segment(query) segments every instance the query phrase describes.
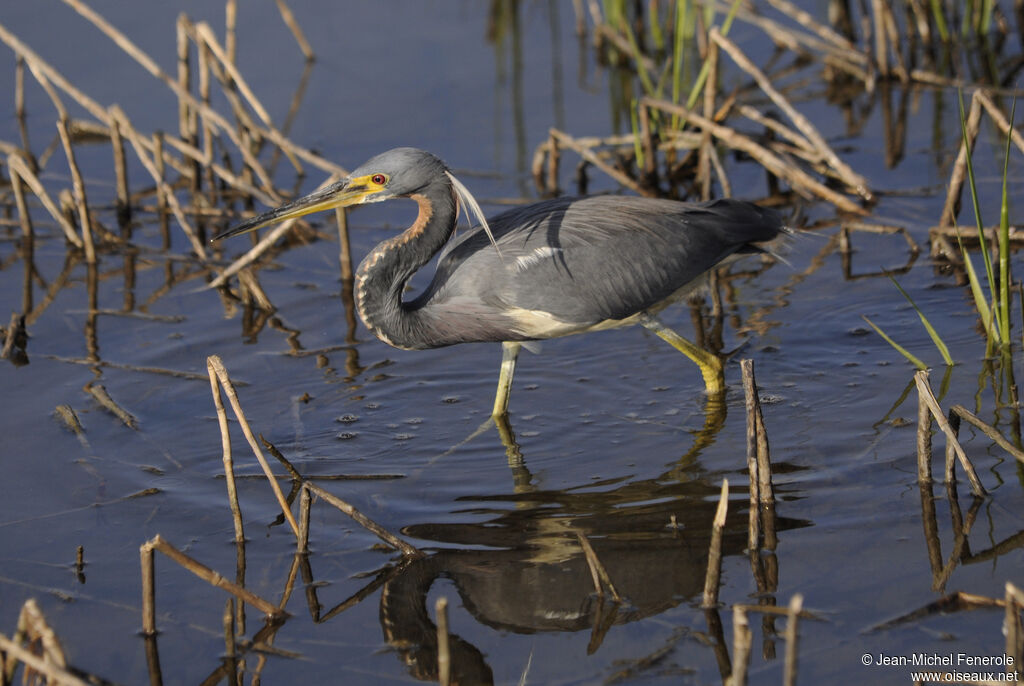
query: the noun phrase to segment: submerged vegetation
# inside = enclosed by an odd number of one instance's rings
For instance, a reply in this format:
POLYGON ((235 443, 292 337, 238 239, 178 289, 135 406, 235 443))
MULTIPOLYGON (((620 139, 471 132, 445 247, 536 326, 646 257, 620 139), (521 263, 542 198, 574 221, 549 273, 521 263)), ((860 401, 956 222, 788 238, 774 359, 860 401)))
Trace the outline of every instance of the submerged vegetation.
MULTIPOLYGON (((607 684, 651 674, 691 633, 724 684, 743 685, 754 659, 750 614, 761 616, 761 665, 778 662, 784 684, 797 681, 799 661, 798 628, 830 618, 780 583, 779 531, 805 525, 776 512, 804 496, 776 496, 768 434, 750 359, 741 362, 746 415, 746 465, 708 489, 686 472, 722 429, 725 416, 707 411, 689 449, 647 492, 632 482, 612 484, 598 511, 618 510, 634 517, 605 531, 566 505, 585 499, 573 488, 548 497, 537 490, 511 426, 498 426, 514 483, 513 512, 555 510, 552 519, 507 518, 513 536, 495 535, 491 521, 435 550, 409 540, 439 540, 419 521, 396 534, 317 482, 401 479, 404 474, 312 474, 252 428, 221 358, 204 350, 208 374, 103 357, 97 323, 102 316, 167 323, 174 317, 148 311, 184 282, 216 292, 226 317, 240 311, 246 338, 269 326, 284 333, 293 356, 314 358, 330 384, 339 376, 327 356, 341 354, 349 380, 376 370, 359 363, 348 218, 339 212, 334 230, 292 221, 266 232, 241 256, 228 259, 208 238, 263 205, 278 205, 297 193, 287 185, 317 174, 340 180, 347 171, 288 135, 306 86, 300 82, 286 122, 276 125, 235 58, 238 3, 227 0, 224 31, 182 15, 174 28, 177 61, 174 75, 83 0, 64 0, 173 94, 178 103, 176 133, 151 130, 115 104, 102 105, 47 61, 44 46, 30 46, 0 23, 0 39, 13 53, 18 140, 0 140, 4 245, 1 268, 24 265, 22 297, 2 335, 2 358, 25 366, 42 342, 29 334, 65 291, 84 283, 88 300, 83 357, 49 356, 61 363, 90 369, 99 380, 111 372, 210 381, 237 564, 232 580, 163 535, 140 537, 141 624, 150 683, 162 684, 159 625, 204 644, 222 640, 157 612, 156 552, 227 595, 222 614, 224 653, 203 683, 259 683, 269 658, 302 661, 302 655, 273 645, 288 625, 292 592, 303 585, 309 617, 318 625, 379 595, 383 639, 415 678, 451 684, 493 681, 488 655, 449 625, 446 597, 426 604, 434 578, 468 580, 492 592, 506 582, 518 603, 524 577, 543 579, 574 604, 572 611, 541 607, 548 622, 537 627, 516 616, 480 620, 508 632, 590 631, 587 655, 598 651, 612 627, 692 602, 705 624, 676 632, 665 646, 617 665, 607 684), (259 271, 290 250, 336 236, 346 332, 339 344, 307 351, 281 317, 259 271), (382 541, 386 560, 330 611, 321 606, 309 546, 314 502, 326 502, 382 541), (277 521, 267 539, 289 530, 295 540, 277 602, 246 586, 247 556, 266 542, 247 540, 229 426, 236 421, 257 461, 272 494, 277 521), (668 560, 651 575, 667 581, 665 596, 638 598, 654 584, 631 558, 616 556, 623 544, 668 560), (167 278, 143 303, 135 302, 136 276, 160 266, 167 278), (723 558, 746 556, 753 581, 723 582, 723 558), (54 276, 36 267, 38 247, 62 251, 64 267, 54 276), (123 307, 100 303, 100 284, 123 278, 123 307), (27 112, 25 89, 44 90, 52 110, 27 112), (32 122, 53 122, 50 144, 40 149, 32 122), (667 515, 661 504, 684 493, 689 513, 667 515), (261 617, 255 632, 246 625, 248 607, 261 617), (483 549, 501 549, 508 557, 486 558, 483 549), (786 642, 782 661, 774 653, 778 640, 786 642), (571 593, 557 584, 573 577, 571 593)), ((983 620, 1006 640, 989 651, 1024 659, 1020 580, 999 568, 1005 595, 945 591, 952 575, 963 564, 997 558, 1022 546, 1022 534, 968 545, 973 525, 999 474, 976 467, 960 439, 962 421, 991 440, 981 448, 1009 457, 1024 485, 1024 456, 1015 372, 1024 338, 1024 290, 1010 268, 1021 237, 1012 225, 1012 169, 1024 147, 1014 123, 1024 19, 1018 3, 980 1, 830 2, 828 23, 787 0, 700 2, 693 0, 573 0, 579 42, 606 70, 615 130, 605 137, 576 135, 560 124, 536 145, 528 171, 540 196, 602 188, 689 200, 743 195, 786 210, 806 234, 839 227, 810 265, 777 288, 777 298, 741 318, 734 295, 750 274, 725 270, 713 276, 709 295, 690 302, 697 338, 706 347, 725 349, 723 329, 764 334, 778 325, 769 316, 837 251, 846 279, 887 277, 915 312, 945 364, 979 369, 974 412, 959 403, 942 410, 949 388, 949 368, 937 398, 908 333, 887 335, 892 325, 873 314, 863 319, 918 369, 882 424, 897 426, 896 411, 916 388, 916 470, 934 602, 866 630, 867 635, 978 607, 999 610, 983 620), (984 347, 980 365, 955 357, 945 330, 907 277, 921 250, 909 228, 876 213, 896 193, 876 186, 844 141, 882 123, 885 164, 894 168, 906 154, 908 100, 920 98, 919 88, 935 94, 936 165, 949 175, 941 215, 923 218, 935 272, 968 292, 984 347), (905 266, 853 274, 853 234, 880 241, 899 233, 907 242, 905 266), (984 122, 992 124, 1002 152, 997 226, 984 223, 993 206, 977 176, 975 149, 984 122), (932 480, 932 435, 936 427, 946 440, 944 479, 954 547, 944 562, 932 480), (961 92, 959 155, 945 161, 943 98, 961 92), (822 129, 822 115, 808 112, 817 98, 842 113, 845 134, 822 129), (970 483, 972 498, 965 516, 956 487, 956 464, 970 483), (961 193, 966 182, 975 221, 960 218, 961 193), (993 422, 982 420, 986 385, 994 392, 993 422), (984 280, 974 266, 973 250, 982 253, 984 280)), ((37 601, 27 598, 9 635, 0 633, 0 683, 10 683, 19 669, 42 684, 107 683, 70 663, 37 601)), ((494 0, 486 35, 518 56, 518 2, 494 0)), ((122 406, 124 392, 93 381, 82 390, 129 433, 139 435, 140 419, 122 406)), ((276 3, 308 66, 314 53, 284 0, 276 3)), ((73 406, 60 404, 53 414, 86 448, 90 444, 73 406)), ((531 652, 519 682, 536 683, 531 652)), ((272 578, 276 567, 256 553, 261 576, 272 578)), ((84 579, 83 551, 79 547, 75 573, 84 579)), ((155 487, 124 498, 149 498, 155 487)))

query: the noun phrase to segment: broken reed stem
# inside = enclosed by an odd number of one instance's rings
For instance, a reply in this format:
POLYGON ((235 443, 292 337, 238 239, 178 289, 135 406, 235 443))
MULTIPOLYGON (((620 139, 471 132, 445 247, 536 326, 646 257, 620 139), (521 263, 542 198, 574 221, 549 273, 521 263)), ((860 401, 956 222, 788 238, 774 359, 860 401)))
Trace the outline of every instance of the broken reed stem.
POLYGON ((787 116, 808 141, 813 149, 821 154, 828 163, 829 167, 834 170, 847 185, 868 202, 873 201, 873 196, 864 177, 856 173, 838 157, 812 123, 791 105, 789 101, 773 86, 769 78, 731 41, 720 33, 716 27, 712 27, 709 33, 710 38, 729 54, 735 63, 755 80, 761 89, 787 116))
POLYGON ((1024 463, 1024 453, 1018 449, 1003 437, 1001 433, 992 426, 985 422, 961 405, 958 404, 951 407, 950 412, 954 413, 983 432, 987 436, 1017 460, 1024 463))
POLYGON ((1022 670, 1021 664, 1024 659, 1024 629, 1022 625, 1020 613, 1021 609, 1024 604, 1024 593, 1011 582, 1005 582, 1005 615, 1003 628, 1006 638, 1005 655, 1014 657, 1015 671, 1019 674, 1022 670))
MULTIPOLYGON (((261 237, 258 243, 243 255, 234 261, 209 283, 208 288, 218 288, 222 286, 234 275, 257 260, 264 253, 272 247, 274 243, 290 229, 298 219, 293 218, 282 222, 261 237)), ((331 176, 315 190, 320 190, 335 182, 339 177, 331 176)))
POLYGON ((423 557, 423 553, 403 540, 392 534, 383 527, 367 517, 350 504, 318 486, 308 481, 304 481, 302 485, 312 493, 340 510, 366 529, 370 531, 394 548, 400 550, 403 555, 411 557, 423 557))
POLYGON ((952 430, 937 401, 934 396, 929 383, 929 376, 927 371, 923 370, 915 373, 915 381, 919 395, 919 402, 925 402, 939 427, 946 436, 947 441, 952 445, 971 484, 972 492, 979 497, 984 497, 987 493, 980 481, 973 466, 952 430))
MULTIPOLYGON (((953 443, 947 440, 945 448, 944 480, 947 485, 955 484, 956 480, 955 471, 956 452, 953 443)), ((959 415, 950 410, 948 418, 949 424, 954 436, 958 439, 961 420, 959 415)))
POLYGON ((222 442, 222 459, 224 466, 228 497, 233 519, 236 543, 244 541, 244 526, 238 498, 227 416, 223 403, 219 385, 216 374, 211 365, 208 363, 208 374, 217 415, 222 442))
POLYGON ((308 489, 302 488, 300 491, 299 528, 299 536, 297 542, 297 548, 299 552, 308 552, 309 531, 311 510, 312 498, 308 489))
POLYGON ((751 650, 752 640, 752 634, 745 608, 739 605, 733 605, 733 650, 732 673, 728 682, 728 686, 746 686, 747 680, 747 672, 751 650))
POLYGON ((292 33, 296 41, 306 60, 312 62, 315 58, 315 54, 311 46, 306 38, 293 13, 284 0, 276 0, 277 7, 285 24, 292 33))
POLYGON ((797 673, 798 641, 798 618, 802 609, 803 595, 798 593, 792 596, 789 605, 785 633, 786 650, 783 682, 784 686, 795 686, 797 673))
POLYGON ((79 249, 84 247, 82 239, 76 232, 74 228, 52 200, 43 185, 24 159, 19 155, 7 155, 7 163, 11 176, 15 175, 28 186, 46 210, 61 228, 67 241, 79 249))
POLYGON ((269 482, 284 515, 295 535, 299 536, 299 527, 277 482, 258 444, 241 407, 237 394, 225 368, 219 356, 214 355, 207 358, 208 372, 216 375, 227 396, 241 428, 269 482))
MULTIPOLYGON (((926 403, 919 400, 918 407, 916 445, 917 453, 918 483, 930 483, 932 479, 931 459, 932 455, 931 422, 931 412, 926 403)), ((951 452, 952 443, 947 440, 947 454, 951 452)))
POLYGON ((951 173, 947 194, 939 222, 939 226, 954 226, 960 207, 962 190, 967 172, 966 159, 970 152, 969 147, 973 147, 979 131, 982 105, 977 90, 972 98, 965 127, 967 132, 967 140, 965 141, 961 138, 958 154, 951 173))
POLYGON ((723 479, 720 497, 713 522, 711 539, 709 549, 709 559, 704 588, 702 608, 711 608, 717 605, 720 581, 722 554, 721 548, 723 531, 726 520, 728 505, 728 479, 723 479))
POLYGON ((711 133, 729 147, 745 152, 757 161, 768 171, 787 182, 796 189, 804 190, 834 205, 840 210, 859 215, 867 214, 865 210, 848 198, 825 186, 797 167, 793 166, 752 139, 730 128, 716 123, 683 106, 666 101, 645 97, 640 101, 649 106, 671 114, 675 114, 711 133))
POLYGON ((448 602, 445 597, 441 597, 436 600, 435 608, 437 627, 437 650, 438 677, 440 686, 449 686, 451 674, 451 659, 447 610, 448 602))
POLYGON ((138 420, 130 413, 116 403, 102 384, 90 382, 84 386, 84 390, 94 397, 94 398, 101 406, 120 420, 129 428, 134 430, 138 430, 138 420))
POLYGON ((244 602, 248 603, 270 617, 280 616, 283 612, 275 605, 244 588, 228 580, 218 573, 177 549, 159 535, 142 545, 139 551, 143 554, 144 630, 147 634, 155 631, 155 599, 153 579, 151 578, 147 589, 146 574, 153 575, 153 551, 159 551, 188 571, 213 586, 225 590, 244 602), (145 593, 149 593, 148 599, 145 593))
POLYGON ((130 230, 128 223, 130 216, 130 196, 126 163, 126 155, 120 129, 120 124, 117 119, 113 118, 111 124, 110 133, 114 164, 116 185, 116 213, 123 232, 130 230))
POLYGON ((594 581, 596 594, 600 597, 604 596, 602 582, 607 587, 613 599, 616 603, 621 603, 622 599, 611 579, 606 569, 600 560, 586 536, 576 529, 574 532, 583 551, 594 581))
POLYGON ((30 650, 0 634, 0 653, 5 654, 13 666, 19 661, 32 670, 45 677, 45 683, 54 686, 89 686, 89 682, 81 679, 75 675, 54 664, 48 659, 40 657, 30 650))
MULTIPOLYGON (((159 190, 161 200, 166 202, 188 238, 193 249, 199 258, 204 261, 208 258, 205 247, 198 237, 197 233, 185 216, 184 212, 173 190, 168 187, 157 165, 150 158, 142 139, 138 133, 131 125, 125 113, 115 104, 111 109, 110 116, 119 120, 123 131, 128 138, 138 158, 154 180, 159 190)), ((161 159, 165 159, 162 153, 162 146, 157 143, 150 143, 161 159)))
POLYGON ((550 134, 560 145, 571 149, 617 182, 643 196, 650 196, 652 191, 644 189, 631 178, 605 162, 591 149, 583 145, 571 136, 552 127, 550 134))
POLYGON ((93 240, 91 223, 87 203, 84 181, 76 161, 68 129, 68 119, 62 116, 57 123, 58 132, 66 155, 72 178, 72 186, 76 208, 78 213, 87 264, 95 264, 96 260, 95 248, 93 240))
POLYGON ((155 606, 155 576, 153 547, 145 542, 140 548, 141 583, 142 589, 142 613, 143 635, 147 637, 156 637, 155 606))

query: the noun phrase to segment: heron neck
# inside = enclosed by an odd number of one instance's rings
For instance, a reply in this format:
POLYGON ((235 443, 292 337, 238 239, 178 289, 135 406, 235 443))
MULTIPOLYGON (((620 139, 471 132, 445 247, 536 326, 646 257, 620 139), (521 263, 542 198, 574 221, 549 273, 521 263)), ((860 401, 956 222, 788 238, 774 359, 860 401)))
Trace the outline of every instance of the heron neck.
POLYGON ((379 244, 360 264, 355 279, 357 309, 365 325, 377 336, 394 348, 421 349, 431 345, 423 331, 424 322, 420 310, 408 307, 402 300, 403 292, 410 277, 440 251, 451 235, 456 222, 457 208, 454 192, 447 180, 439 180, 429 185, 421 192, 409 196, 418 203, 419 212, 413 224, 401 234, 379 244))

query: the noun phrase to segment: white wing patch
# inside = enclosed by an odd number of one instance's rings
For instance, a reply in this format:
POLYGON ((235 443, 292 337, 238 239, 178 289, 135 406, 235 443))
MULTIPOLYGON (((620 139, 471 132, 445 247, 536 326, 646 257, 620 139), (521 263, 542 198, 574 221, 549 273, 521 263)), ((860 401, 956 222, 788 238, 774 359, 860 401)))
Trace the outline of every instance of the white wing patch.
POLYGON ((532 266, 546 259, 558 259, 562 253, 562 249, 557 247, 547 246, 541 246, 528 253, 517 258, 513 266, 515 272, 522 272, 527 270, 532 266))

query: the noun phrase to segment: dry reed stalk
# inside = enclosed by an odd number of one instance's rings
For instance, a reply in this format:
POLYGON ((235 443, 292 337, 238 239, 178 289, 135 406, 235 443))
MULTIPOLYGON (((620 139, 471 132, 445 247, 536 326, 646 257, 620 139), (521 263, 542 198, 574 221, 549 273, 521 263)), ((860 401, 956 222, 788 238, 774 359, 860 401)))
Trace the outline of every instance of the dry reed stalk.
POLYGON ((92 264, 96 262, 95 246, 93 241, 92 226, 88 208, 84 181, 76 161, 67 125, 67 119, 62 117, 57 124, 58 133, 62 142, 71 174, 72 180, 73 195, 79 219, 86 259, 87 263, 92 264))
MULTIPOLYGON (((63 0, 94 25, 153 76, 165 84, 181 99, 185 101, 230 138, 248 164, 257 168, 261 166, 249 153, 233 128, 225 118, 208 105, 181 88, 179 83, 167 74, 146 54, 122 33, 80 0, 63 0)), ((260 136, 268 138, 288 152, 331 174, 336 174, 340 177, 347 175, 344 169, 293 143, 269 131, 257 128, 255 132, 260 136)), ((6 37, 14 38, 0 26, 0 39, 12 44, 6 37)), ((95 106, 99 110, 103 109, 75 89, 76 93, 95 106)), ((104 117, 87 107, 98 120, 106 122, 104 117)), ((23 44, 17 41, 16 45, 23 48, 23 44)), ((30 54, 35 55, 28 50, 26 57, 30 54)))
MULTIPOLYGON (((641 144, 644 154, 644 162, 643 173, 649 177, 655 173, 656 169, 656 162, 654 140, 650 120, 649 109, 645 106, 638 104, 639 135, 641 144)), ((551 180, 549 174, 549 186, 551 180)))
POLYGON ((239 424, 271 487, 285 517, 295 535, 299 536, 299 527, 269 466, 253 434, 242 408, 233 384, 219 356, 214 355, 207 358, 208 372, 216 375, 228 398, 239 424))
POLYGON ((748 668, 752 642, 752 633, 750 628, 747 613, 741 605, 733 605, 733 650, 732 673, 729 678, 728 686, 746 686, 748 668))
POLYGON ((558 188, 560 152, 557 139, 553 135, 549 133, 548 144, 548 155, 547 176, 546 180, 547 184, 547 192, 553 195, 558 193, 558 188))
MULTIPOLYGON (((850 72, 862 80, 866 81, 863 71, 857 67, 870 67, 870 58, 861 51, 853 47, 847 48, 822 39, 789 26, 785 26, 773 20, 755 13, 741 6, 736 14, 737 18, 761 29, 777 44, 798 54, 806 54, 807 49, 823 53, 821 59, 840 68, 851 67, 858 73, 850 72)), ((716 4, 716 9, 724 13, 730 10, 729 4, 720 2, 716 4)))
MULTIPOLYGON (((131 143, 136 155, 156 183, 160 193, 161 201, 166 201, 197 255, 201 260, 206 261, 208 257, 205 247, 199 238, 195 229, 187 219, 181 206, 173 190, 169 188, 163 178, 162 172, 147 153, 146 146, 138 133, 131 125, 123 111, 115 104, 110 111, 111 118, 119 120, 121 127, 131 143)), ((152 147, 157 153, 156 157, 161 160, 166 159, 162 152, 162 145, 158 143, 151 143, 152 147)))
POLYGON ((709 558, 703 594, 702 608, 712 608, 717 606, 720 581, 722 554, 721 547, 722 538, 728 507, 728 479, 723 479, 720 497, 713 521, 712 532, 709 548, 709 558))
POLYGON ((16 175, 19 179, 27 184, 43 206, 64 232, 66 240, 77 248, 82 249, 84 245, 81 238, 67 219, 54 203, 38 178, 24 159, 18 155, 8 155, 7 164, 12 177, 16 175))
POLYGON ((954 226, 960 209, 961 195, 967 171, 966 160, 969 150, 969 146, 973 147, 979 131, 982 106, 979 96, 980 91, 975 91, 971 103, 965 126, 967 141, 961 140, 957 157, 951 173, 947 194, 939 222, 939 226, 954 226))
POLYGON ((666 101, 644 98, 642 102, 650 106, 679 116, 710 132, 730 147, 746 153, 756 160, 771 173, 787 181, 796 189, 801 189, 831 203, 842 211, 860 215, 866 214, 865 210, 846 197, 832 190, 814 179, 802 170, 789 164, 748 137, 730 128, 718 124, 682 106, 666 101))
POLYGON ((1024 658, 1024 630, 1022 626, 1020 613, 1024 603, 1024 592, 1008 580, 1005 585, 1005 615, 1003 629, 1006 639, 1005 655, 1014 657, 1014 662, 1016 666, 1013 671, 1020 673, 1022 669, 1021 665, 1024 658))
POLYGON ((373 533, 407 557, 423 557, 423 553, 413 546, 388 531, 383 527, 364 515, 353 506, 320 487, 308 481, 304 481, 302 485, 312 493, 335 507, 350 517, 363 527, 373 533))
POLYGON ((820 153, 811 146, 808 140, 781 122, 765 115, 755 108, 745 104, 741 104, 736 107, 738 113, 780 136, 809 155, 816 155, 820 160, 820 153))
POLYGON ((435 604, 435 611, 437 623, 437 654, 438 676, 440 686, 449 686, 451 678, 451 663, 450 642, 447 611, 448 603, 446 597, 439 597, 435 604))
MULTIPOLYGON (((276 143, 283 141, 285 137, 272 122, 270 115, 249 86, 247 82, 237 68, 234 61, 233 55, 228 54, 219 44, 215 34, 206 22, 201 22, 194 27, 199 40, 206 44, 212 54, 220 63, 227 73, 231 81, 230 86, 237 89, 246 100, 249 105, 267 128, 270 139, 276 143)), ((279 145, 292 164, 297 174, 304 175, 303 167, 292 151, 287 147, 283 147, 279 145)), ((245 114, 243 109, 236 107, 236 114, 245 114)), ((272 182, 268 177, 268 187, 273 188, 272 182)), ((232 89, 228 88, 225 92, 226 95, 232 89)))
MULTIPOLYGON (((186 30, 187 14, 180 13, 176 22, 177 73, 179 88, 185 92, 191 92, 191 68, 189 38, 186 30)), ((179 98, 178 102, 179 116, 179 135, 183 141, 195 142, 197 133, 197 119, 193 110, 184 99, 179 98)))
POLYGON ((293 13, 284 0, 276 0, 277 7, 285 24, 292 33, 298 45, 306 60, 310 62, 315 60, 315 54, 311 46, 306 38, 293 13))
POLYGON ((616 603, 621 603, 623 599, 618 592, 611 579, 606 569, 600 560, 586 536, 578 530, 574 530, 577 539, 584 553, 585 558, 592 575, 595 587, 595 591, 600 598, 604 596, 602 581, 604 586, 607 586, 610 594, 616 603))
POLYGON ((850 252, 849 232, 854 231, 879 235, 899 234, 904 238, 912 254, 916 256, 922 250, 917 242, 904 227, 856 221, 848 221, 841 224, 841 251, 850 252))
POLYGON ((227 57, 232 63, 236 61, 237 27, 237 0, 227 0, 225 7, 225 42, 227 57))
POLYGON ((22 150, 28 155, 31 166, 37 169, 37 166, 31 152, 31 145, 29 139, 24 94, 24 82, 25 60, 23 56, 19 54, 16 56, 15 75, 15 93, 14 97, 15 105, 15 117, 18 123, 22 146, 22 150))
POLYGON ((609 165, 589 148, 579 142, 571 136, 552 127, 549 134, 556 139, 559 145, 571 149, 617 182, 643 196, 651 196, 652 192, 641 187, 631 178, 609 165))
POLYGON ((67 669, 67 660, 59 639, 46 620, 35 599, 31 598, 24 602, 18 616, 17 627, 13 640, 17 644, 39 644, 44 659, 59 669, 67 669))
MULTIPOLYGON (((255 246, 233 262, 209 283, 209 288, 217 288, 223 286, 229 278, 258 259, 264 253, 272 247, 274 243, 290 229, 297 219, 291 219, 283 222, 265 234, 255 246)), ((317 190, 321 189, 335 182, 339 177, 331 176, 317 190)))
POLYGON ((86 681, 56 665, 0 634, 0 653, 6 654, 9 662, 12 666, 12 677, 18 661, 24 664, 26 668, 31 670, 45 677, 46 683, 51 686, 89 686, 90 682, 86 681))
POLYGON ((795 686, 797 673, 798 641, 798 619, 802 610, 803 600, 803 595, 798 593, 793 595, 789 603, 785 633, 786 648, 783 685, 788 686, 795 686))
POLYGON ((9 359, 12 352, 19 338, 25 335, 25 316, 13 311, 5 335, 4 343, 0 355, 0 359, 9 359))
POLYGON ((124 236, 130 229, 128 225, 131 210, 126 161, 126 155, 118 121, 115 117, 111 122, 110 137, 114 162, 116 193, 116 214, 124 236))
MULTIPOLYGON (((282 612, 277 606, 246 589, 228 580, 218 573, 177 549, 158 534, 141 546, 140 551, 149 558, 149 563, 143 563, 144 574, 143 585, 145 593, 147 585, 145 578, 147 573, 153 573, 152 555, 154 551, 159 551, 188 571, 213 586, 225 590, 244 602, 253 606, 270 617, 280 617, 282 612)), ((155 603, 152 598, 148 601, 144 601, 144 632, 155 631, 155 603), (147 618, 145 612, 150 612, 151 616, 147 618)))
POLYGON ((34 240, 34 229, 29 212, 21 179, 18 173, 10 169, 9 173, 12 191, 15 198, 15 203, 18 213, 19 223, 22 233, 23 238, 30 242, 34 240))
POLYGON ((889 76, 888 51, 883 23, 884 0, 871 0, 871 17, 874 41, 874 59, 877 70, 884 76, 889 76))
POLYGON ((298 537, 297 544, 298 551, 303 553, 308 551, 309 531, 312 499, 308 489, 302 488, 300 492, 300 510, 299 519, 300 533, 298 537))
POLYGON ((236 542, 244 542, 244 526, 238 498, 227 415, 224 407, 216 374, 208 362, 208 374, 222 441, 222 459, 224 466, 229 504, 232 514, 236 542))
MULTIPOLYGON (((952 442, 947 441, 945 449, 944 480, 948 486, 956 483, 955 469, 956 451, 952 442)), ((953 435, 958 438, 961 420, 959 415, 951 410, 947 418, 953 435)))
POLYGON ((811 122, 794 108, 790 103, 772 84, 770 80, 732 41, 722 35, 716 28, 712 28, 708 36, 726 51, 736 64, 756 81, 761 89, 786 115, 807 140, 812 148, 821 154, 828 163, 831 169, 836 172, 843 181, 866 201, 871 202, 874 198, 864 177, 855 172, 839 158, 811 122))
POLYGON ((846 38, 827 26, 818 22, 811 14, 801 9, 787 0, 766 0, 769 4, 779 11, 791 17, 804 28, 811 30, 823 40, 828 41, 844 51, 854 52, 858 49, 846 38))
POLYGON ((759 467, 757 457, 758 453, 755 404, 757 400, 757 393, 752 374, 752 360, 742 360, 741 365, 745 395, 746 423, 746 460, 748 469, 749 485, 748 538, 747 548, 752 554, 760 548, 759 488, 760 480, 758 475, 759 467))
POLYGON ((257 308, 266 312, 272 312, 276 309, 271 302, 268 296, 261 286, 255 273, 251 270, 246 269, 239 272, 238 275, 239 283, 243 301, 254 304, 257 308))
POLYGON ((961 405, 958 404, 951 407, 950 411, 962 418, 980 430, 1013 457, 1020 462, 1024 462, 1024 452, 1018 449, 1005 439, 1000 432, 990 425, 985 422, 961 405))
POLYGON ((225 604, 225 608, 222 617, 222 623, 224 632, 225 648, 223 671, 229 686, 239 686, 239 680, 236 645, 234 599, 229 597, 225 604))
POLYGON ((354 275, 348 224, 347 219, 347 208, 335 208, 335 214, 339 243, 339 262, 341 274, 341 278, 343 282, 350 282, 354 275))
POLYGON ((919 395, 919 402, 926 403, 939 427, 946 436, 947 440, 951 443, 971 484, 972 492, 979 497, 984 497, 987 493, 980 481, 970 461, 956 437, 936 400, 929 384, 927 371, 917 371, 914 376, 919 395))
POLYGON ((147 637, 155 637, 157 633, 155 619, 155 572, 153 547, 146 543, 140 546, 140 560, 142 595, 142 613, 143 635, 147 637))
MULTIPOLYGON (((918 473, 918 483, 923 484, 930 483, 932 479, 932 470, 931 466, 932 452, 931 425, 931 412, 927 404, 919 399, 917 417, 916 445, 918 473)), ((952 444, 947 441, 947 452, 952 444)))
POLYGON ((103 408, 114 415, 128 427, 134 430, 138 430, 138 420, 130 413, 118 405, 112 398, 102 384, 90 382, 83 387, 103 408))
POLYGON ((992 100, 984 90, 977 90, 974 97, 976 97, 999 129, 1003 136, 1009 135, 1012 141, 1018 148, 1022 152, 1024 152, 1024 139, 1019 130, 1011 126, 1004 113, 992 100))

